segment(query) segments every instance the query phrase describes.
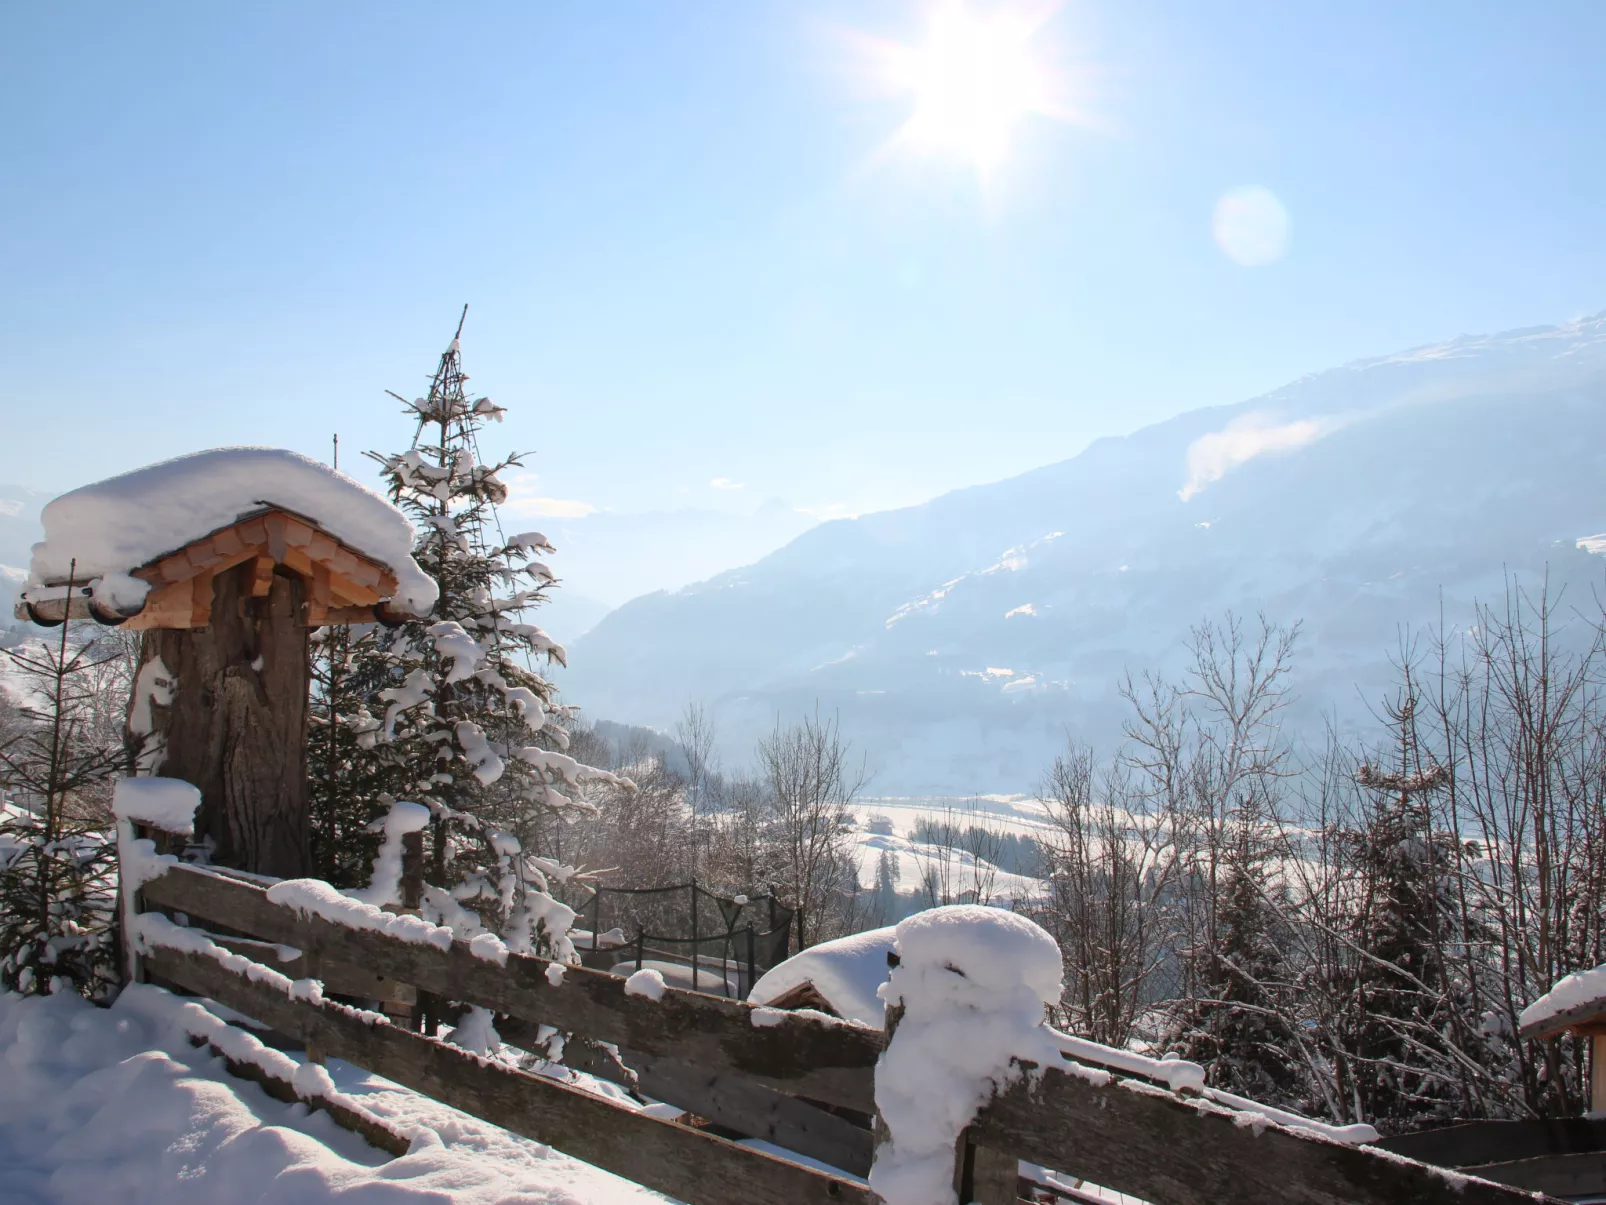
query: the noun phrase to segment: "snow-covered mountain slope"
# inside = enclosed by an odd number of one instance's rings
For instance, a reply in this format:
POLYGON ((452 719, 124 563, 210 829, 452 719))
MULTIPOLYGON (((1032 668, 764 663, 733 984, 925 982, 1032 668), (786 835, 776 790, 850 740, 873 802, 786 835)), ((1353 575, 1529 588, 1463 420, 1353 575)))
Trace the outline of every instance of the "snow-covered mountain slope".
POLYGON ((1600 580, 1606 534, 1606 314, 1564 325, 1458 339, 1313 375, 1240 405, 1191 412, 1123 438, 1100 440, 1075 458, 1001 482, 951 493, 920 506, 824 524, 753 565, 675 592, 638 598, 613 612, 578 644, 564 691, 592 715, 665 727, 688 699, 712 704, 733 755, 777 718, 815 707, 840 711, 843 728, 868 755, 878 793, 1028 790, 1068 731, 1098 742, 1113 739, 1121 716, 1114 683, 1125 668, 1175 665, 1188 625, 1230 609, 1306 625, 1299 675, 1308 722, 1327 704, 1358 714, 1384 687, 1400 624, 1424 624, 1439 614, 1462 619, 1473 601, 1500 592, 1505 569, 1570 581, 1580 603, 1600 580))

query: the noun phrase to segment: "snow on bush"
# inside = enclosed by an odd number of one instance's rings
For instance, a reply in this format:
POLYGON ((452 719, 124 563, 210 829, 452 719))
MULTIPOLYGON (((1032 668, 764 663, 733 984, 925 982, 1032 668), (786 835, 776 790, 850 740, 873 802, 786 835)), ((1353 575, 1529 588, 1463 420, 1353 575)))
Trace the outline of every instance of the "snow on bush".
POLYGON ((876 1105, 891 1139, 878 1147, 869 1183, 888 1205, 928 1205, 953 1199, 954 1150, 961 1133, 990 1098, 1023 1075, 1023 1063, 1043 1067, 1060 1063, 1058 1047, 1044 1020, 1047 1006, 1060 998, 1062 969, 1060 953, 1051 936, 1026 918, 994 908, 962 905, 934 908, 906 919, 895 928, 898 962, 880 993, 896 1029, 876 1068, 876 1105))
POLYGON ((311 519, 349 545, 390 567, 398 579, 396 607, 417 615, 427 614, 438 597, 438 586, 412 559, 414 529, 405 516, 382 497, 328 466, 289 450, 260 447, 232 447, 194 453, 129 472, 64 494, 46 505, 41 516, 47 538, 34 546, 28 591, 66 581, 71 566, 78 582, 96 580, 96 598, 113 606, 135 606, 144 598, 144 583, 125 576, 129 572, 266 506, 275 505, 311 519))

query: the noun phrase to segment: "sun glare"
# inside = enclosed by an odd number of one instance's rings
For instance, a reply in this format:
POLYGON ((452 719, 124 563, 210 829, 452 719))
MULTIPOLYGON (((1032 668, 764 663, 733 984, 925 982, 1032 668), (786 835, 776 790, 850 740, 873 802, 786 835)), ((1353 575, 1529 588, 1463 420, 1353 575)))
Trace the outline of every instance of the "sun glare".
POLYGON ((897 82, 913 94, 916 105, 903 133, 924 148, 962 154, 984 168, 995 164, 1007 153, 1016 125, 1027 113, 1047 111, 1046 75, 1034 56, 1032 41, 1040 22, 1013 15, 976 16, 955 2, 936 10, 923 45, 901 49, 896 66, 897 82))

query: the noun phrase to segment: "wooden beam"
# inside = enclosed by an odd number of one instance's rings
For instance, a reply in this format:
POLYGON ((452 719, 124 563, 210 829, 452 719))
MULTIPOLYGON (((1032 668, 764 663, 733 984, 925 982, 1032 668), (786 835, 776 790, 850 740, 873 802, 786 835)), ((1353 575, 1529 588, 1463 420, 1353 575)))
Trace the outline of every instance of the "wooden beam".
POLYGON ((267 527, 263 516, 257 515, 236 525, 242 540, 248 544, 262 546, 266 546, 268 540, 267 527))
POLYGON ((243 550, 245 543, 241 537, 241 524, 236 524, 224 528, 213 534, 212 539, 215 548, 224 555, 231 555, 243 550))
POLYGON ((323 982, 326 992, 389 1004, 411 1004, 416 1002, 416 989, 359 967, 338 963, 317 960, 303 951, 296 951, 293 957, 282 958, 280 953, 290 948, 274 943, 207 932, 206 936, 217 945, 268 966, 293 979, 316 978, 323 982))
POLYGON ((214 574, 209 570, 203 570, 190 579, 191 599, 192 608, 188 628, 208 628, 211 623, 214 588, 214 574))
POLYGON ((1532 1195, 1361 1146, 1345 1145, 1310 1134, 1259 1123, 1246 1115, 1123 1079, 1099 1084, 1074 1074, 1048 1068, 1035 1083, 1023 1080, 983 1109, 973 1125, 974 1141, 1117 1191, 1168 1205, 1374 1205, 1534 1205, 1532 1195))
POLYGON ((332 1004, 293 1000, 274 987, 233 974, 207 956, 158 947, 145 956, 152 971, 192 992, 210 997, 295 1039, 452 1106, 692 1205, 877 1205, 866 1186, 768 1155, 701 1131, 661 1120, 545 1078, 530 1075, 388 1024, 370 1024, 363 1016, 332 1004))
POLYGON ((331 624, 362 624, 375 622, 372 606, 335 606, 330 608, 327 622, 331 624))
POLYGON ((188 628, 193 611, 193 593, 192 578, 175 583, 167 584, 152 590, 142 611, 122 625, 124 629, 137 631, 164 628, 188 628))
POLYGON ((1606 1034, 1596 1032, 1591 1037, 1590 1077, 1591 1091, 1591 1111, 1597 1114, 1606 1112, 1606 1034))
POLYGON ((345 601, 346 605, 372 606, 381 601, 381 595, 344 574, 331 573, 331 588, 345 601))
POLYGON ((301 1095, 292 1082, 273 1075, 257 1064, 235 1060, 218 1047, 202 1037, 191 1035, 190 1041, 193 1046, 208 1048, 212 1054, 222 1059, 228 1072, 235 1077, 259 1085, 268 1096, 288 1104, 304 1104, 310 1109, 325 1111, 338 1125, 359 1135, 372 1146, 396 1157, 406 1155, 411 1148, 411 1139, 374 1116, 358 1112, 320 1095, 301 1095))
POLYGON ((266 534, 266 543, 269 556, 279 563, 286 563, 286 553, 288 546, 287 534, 290 518, 282 512, 273 511, 262 517, 262 521, 266 534))
POLYGON ((322 626, 326 623, 331 599, 331 589, 330 574, 326 564, 319 561, 313 561, 310 588, 306 596, 306 622, 308 626, 322 626))
POLYGON ((1596 1023, 1606 1021, 1606 999, 1598 998, 1583 1003, 1521 1028, 1518 1033, 1521 1038, 1532 1040, 1542 1040, 1559 1036, 1566 1031, 1596 1023))
POLYGON ((341 550, 339 543, 323 531, 317 530, 311 532, 311 537, 306 546, 309 556, 326 564, 341 550))
POLYGON ((275 565, 272 558, 265 555, 259 555, 254 560, 249 594, 254 598, 266 597, 270 593, 275 565))
MULTIPOLYGON (((857 1176, 868 1175, 872 1151, 871 1130, 816 1106, 756 1083, 741 1074, 710 1072, 675 1059, 648 1055, 636 1051, 619 1050, 620 1062, 635 1075, 635 1086, 646 1096, 675 1106, 751 1138, 759 1138, 857 1176)), ((503 1039, 526 1050, 534 1047, 539 1024, 512 1018, 498 1023, 503 1039)), ((618 1083, 628 1078, 595 1061, 576 1062, 576 1042, 564 1057, 564 1064, 618 1083)))
POLYGON ((720 997, 671 990, 659 1002, 624 994, 624 979, 587 968, 565 967, 559 985, 547 980, 548 960, 512 954, 504 967, 474 956, 462 940, 445 950, 369 931, 354 930, 269 901, 262 886, 181 864, 143 885, 144 897, 153 906, 171 908, 254 937, 293 946, 330 961, 360 966, 440 996, 481 1005, 495 1012, 545 1023, 653 1056, 668 1057, 713 1073, 741 1073, 779 1091, 868 1113, 873 1110, 873 1069, 884 1042, 878 1030, 802 1017, 790 1017, 781 1025, 758 1027, 752 1023, 753 1006, 720 997))
POLYGON ((286 541, 290 546, 307 550, 319 536, 319 531, 312 523, 296 515, 286 514, 284 518, 285 534, 286 541))

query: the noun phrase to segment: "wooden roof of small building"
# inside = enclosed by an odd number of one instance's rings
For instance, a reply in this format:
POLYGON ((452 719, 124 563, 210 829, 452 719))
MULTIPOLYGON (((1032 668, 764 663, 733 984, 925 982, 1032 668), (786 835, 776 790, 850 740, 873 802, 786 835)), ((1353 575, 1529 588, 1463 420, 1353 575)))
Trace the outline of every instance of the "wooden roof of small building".
MULTIPOLYGON (((65 605, 60 597, 19 598, 18 616, 57 624, 65 618, 90 618, 135 630, 161 628, 202 628, 210 624, 214 577, 248 561, 254 562, 253 596, 266 596, 275 570, 281 566, 306 580, 304 626, 320 626, 327 623, 388 621, 394 618, 384 604, 399 588, 394 570, 334 536, 310 518, 271 504, 135 568, 129 575, 149 583, 150 590, 139 610, 115 615, 93 600, 87 587, 76 589, 65 605)), ((67 582, 45 584, 59 588, 67 582)))

